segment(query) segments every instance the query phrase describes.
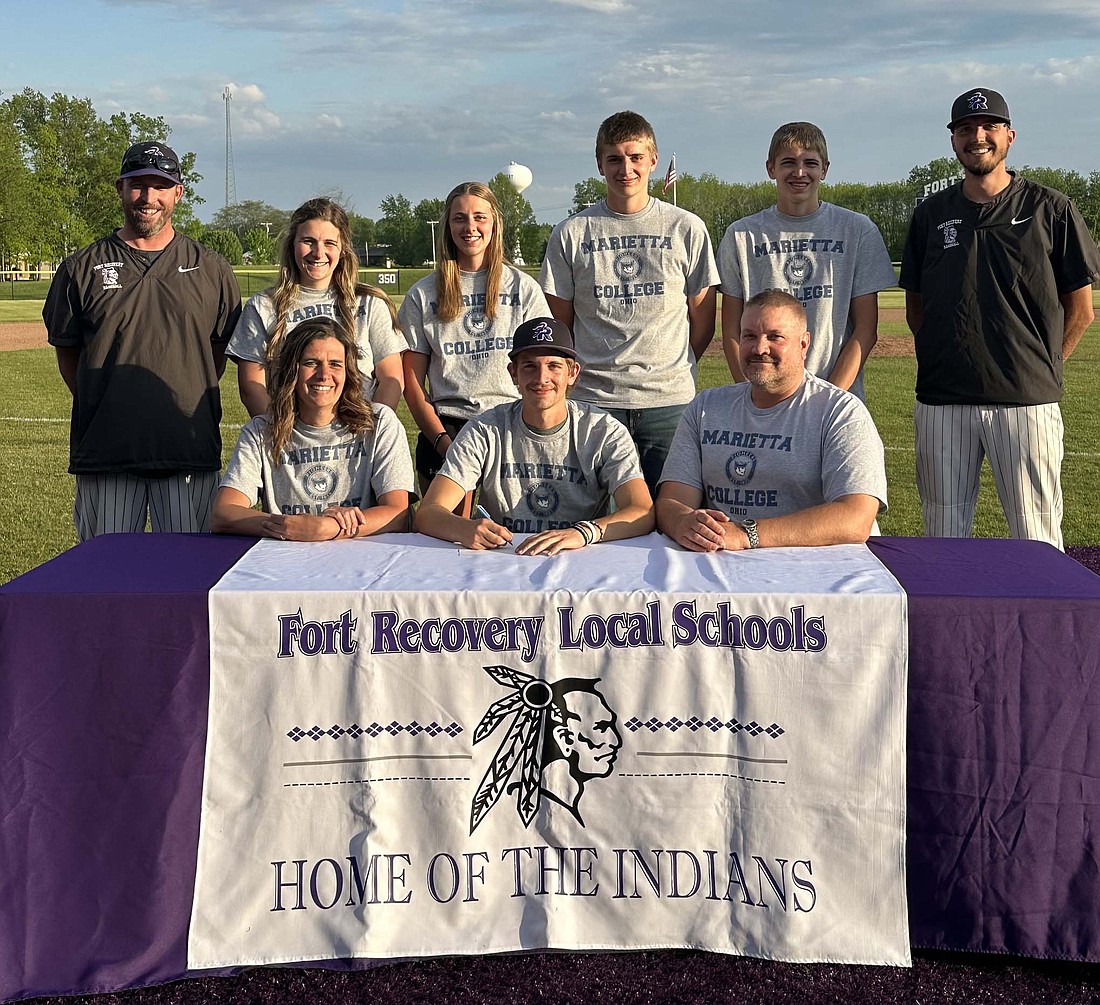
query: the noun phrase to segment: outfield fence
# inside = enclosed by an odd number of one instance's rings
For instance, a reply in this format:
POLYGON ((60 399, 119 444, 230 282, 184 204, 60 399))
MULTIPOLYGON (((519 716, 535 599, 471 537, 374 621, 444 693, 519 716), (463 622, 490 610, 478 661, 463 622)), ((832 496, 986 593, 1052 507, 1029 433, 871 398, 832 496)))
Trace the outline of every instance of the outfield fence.
MULTIPOLYGON (((45 300, 54 273, 52 269, 39 268, 20 270, 0 270, 0 300, 45 300)), ((396 268, 390 269, 362 268, 358 272, 360 281, 377 287, 394 296, 404 296, 417 281, 431 273, 431 268, 396 268)), ((233 268, 244 299, 271 286, 277 281, 278 268, 274 266, 245 266, 233 268)), ((523 270, 537 277, 538 267, 529 267, 523 270)))

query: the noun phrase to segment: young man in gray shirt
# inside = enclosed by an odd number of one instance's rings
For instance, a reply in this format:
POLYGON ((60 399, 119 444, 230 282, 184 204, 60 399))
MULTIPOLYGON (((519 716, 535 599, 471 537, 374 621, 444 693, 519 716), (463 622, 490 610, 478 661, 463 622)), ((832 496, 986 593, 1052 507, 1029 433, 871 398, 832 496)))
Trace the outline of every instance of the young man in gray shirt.
POLYGON ((566 390, 576 383, 581 370, 569 328, 552 317, 526 320, 514 333, 508 370, 520 393, 520 400, 493 407, 462 427, 416 514, 417 531, 476 550, 499 548, 511 542, 514 532, 531 534, 516 548, 517 554, 552 555, 596 543, 649 533, 654 527, 652 500, 641 474, 636 451, 624 426, 602 410, 566 399, 566 390), (467 492, 479 487, 479 507, 486 515, 470 520, 453 513, 467 492), (615 512, 607 513, 609 500, 614 499, 615 512))
POLYGON ((653 127, 639 114, 623 110, 602 122, 596 140, 596 164, 607 185, 607 199, 558 224, 548 243, 540 278, 552 315, 573 330, 584 365, 573 399, 601 406, 626 425, 639 451, 644 477, 653 492, 682 409, 694 396, 694 364, 713 339, 718 275, 708 232, 699 217, 649 196, 649 178, 658 161, 653 127))
POLYGON ((802 304, 784 291, 767 290, 749 299, 742 314, 738 361, 747 381, 704 391, 687 407, 668 455, 657 503, 658 527, 668 536, 692 551, 741 550, 760 547, 860 543, 872 532, 877 514, 886 509, 886 481, 883 447, 867 408, 854 396, 808 373, 804 366, 810 339, 802 304))
POLYGON ((732 376, 739 379, 738 350, 742 304, 755 293, 771 288, 785 289, 804 305, 812 338, 806 362, 807 371, 863 398, 863 366, 877 340, 878 292, 896 284, 895 274, 880 231, 867 216, 819 200, 818 191, 830 165, 823 131, 810 122, 791 122, 779 127, 772 138, 765 169, 776 184, 777 205, 731 223, 718 247, 718 266, 721 277, 723 346, 732 376))

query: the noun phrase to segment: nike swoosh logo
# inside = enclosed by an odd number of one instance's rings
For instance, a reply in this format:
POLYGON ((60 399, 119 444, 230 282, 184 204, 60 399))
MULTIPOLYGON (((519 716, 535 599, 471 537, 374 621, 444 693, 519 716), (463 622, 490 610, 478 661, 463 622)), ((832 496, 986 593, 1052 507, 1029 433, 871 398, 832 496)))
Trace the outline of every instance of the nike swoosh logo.
POLYGON ((187 268, 182 267, 178 267, 178 273, 186 273, 197 270, 201 267, 198 266, 187 268))
POLYGON ((1018 219, 1014 217, 1011 221, 1011 225, 1015 226, 1016 225, 1027 221, 1033 218, 1030 216, 1028 217, 1018 219))

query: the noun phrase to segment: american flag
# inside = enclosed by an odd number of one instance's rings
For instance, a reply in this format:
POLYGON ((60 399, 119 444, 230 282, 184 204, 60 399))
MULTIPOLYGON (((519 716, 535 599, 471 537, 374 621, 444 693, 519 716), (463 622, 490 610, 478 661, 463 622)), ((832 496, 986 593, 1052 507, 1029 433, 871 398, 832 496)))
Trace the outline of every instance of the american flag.
POLYGON ((661 194, 664 194, 677 182, 676 159, 674 153, 669 164, 661 194))

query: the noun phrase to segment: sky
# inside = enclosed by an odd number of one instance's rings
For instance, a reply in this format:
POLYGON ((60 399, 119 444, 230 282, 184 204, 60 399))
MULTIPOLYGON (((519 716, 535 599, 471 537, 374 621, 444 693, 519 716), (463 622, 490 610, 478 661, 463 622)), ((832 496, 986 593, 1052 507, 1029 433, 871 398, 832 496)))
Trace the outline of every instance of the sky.
POLYGON ((704 0, 318 0, 306 5, 288 0, 56 0, 7 14, 0 40, 0 93, 5 97, 24 88, 90 98, 102 118, 121 111, 163 116, 172 127, 171 146, 196 152, 205 221, 225 202, 225 87, 230 85, 235 196, 291 209, 315 194, 341 192, 349 209, 377 219, 384 196, 403 192, 412 202, 442 197, 461 180, 488 179, 515 161, 529 166, 535 179, 525 194, 541 222, 555 223, 569 213, 575 183, 595 174, 594 136, 601 119, 626 107, 642 113, 656 128, 662 175, 675 151, 680 174, 710 172, 731 183, 762 181, 769 137, 783 121, 810 120, 822 127, 829 143, 830 181, 882 181, 904 179, 912 167, 950 154, 946 124, 953 97, 975 85, 994 88, 1006 95, 1018 134, 1009 162, 1090 171, 1100 168, 1100 5, 1093 0, 908 0, 903 8, 861 0, 829 0, 797 5, 704 0))

